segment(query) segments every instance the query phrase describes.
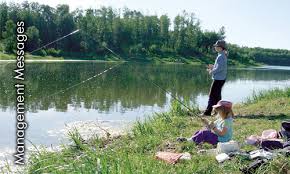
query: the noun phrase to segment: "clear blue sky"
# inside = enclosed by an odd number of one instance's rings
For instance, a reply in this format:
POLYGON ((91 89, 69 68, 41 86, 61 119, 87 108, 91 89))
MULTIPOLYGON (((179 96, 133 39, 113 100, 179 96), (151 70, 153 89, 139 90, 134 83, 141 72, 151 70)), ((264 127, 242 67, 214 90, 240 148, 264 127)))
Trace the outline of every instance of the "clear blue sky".
MULTIPOLYGON (((290 0, 180 0, 176 1, 162 0, 29 0, 29 2, 37 2, 50 5, 55 7, 59 3, 70 5, 71 9, 80 8, 84 8, 106 6, 112 6, 116 8, 121 8, 125 7, 142 11, 146 14, 155 14, 159 15, 164 14, 168 14, 172 19, 183 10, 190 12, 194 12, 201 21, 202 28, 209 30, 217 30, 224 25, 226 29, 226 41, 240 45, 254 47, 258 46, 268 48, 282 48, 290 50, 290 0)), ((21 2, 24 0, 0 0, 6 2, 21 2)))

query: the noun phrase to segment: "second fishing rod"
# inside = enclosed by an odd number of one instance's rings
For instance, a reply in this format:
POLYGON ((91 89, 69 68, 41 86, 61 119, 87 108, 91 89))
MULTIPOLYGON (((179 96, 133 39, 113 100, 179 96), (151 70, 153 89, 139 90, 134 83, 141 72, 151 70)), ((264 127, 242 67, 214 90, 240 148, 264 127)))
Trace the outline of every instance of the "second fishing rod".
MULTIPOLYGON (((199 118, 203 121, 204 121, 204 118, 193 111, 190 107, 185 104, 179 99, 176 97, 171 93, 156 83, 146 77, 144 77, 144 79, 155 86, 160 89, 164 92, 172 97, 172 98, 178 102, 188 110, 192 116, 195 116, 199 118)), ((116 53, 112 50, 108 48, 109 47, 103 45, 105 49, 106 48, 108 50, 112 53, 120 58, 122 58, 121 56, 116 53)))

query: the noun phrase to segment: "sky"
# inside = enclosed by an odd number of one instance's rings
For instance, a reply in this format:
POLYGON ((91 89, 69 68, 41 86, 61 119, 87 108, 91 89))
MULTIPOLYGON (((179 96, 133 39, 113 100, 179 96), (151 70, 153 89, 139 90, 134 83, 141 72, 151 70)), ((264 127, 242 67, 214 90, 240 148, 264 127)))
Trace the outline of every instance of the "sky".
MULTIPOLYGON (((127 7, 131 9, 139 10, 146 14, 153 15, 159 15, 166 14, 173 20, 175 16, 185 10, 188 12, 194 12, 197 18, 201 20, 202 29, 207 30, 213 30, 218 31, 223 25, 226 30, 226 41, 235 44, 242 46, 255 47, 290 49, 290 0, 179 0, 175 1, 163 0, 27 0, 30 2, 38 2, 42 4, 46 4, 54 7, 58 4, 68 4, 72 10, 79 8, 85 9, 88 8, 97 8, 103 6, 111 6, 115 8, 120 8, 127 7)), ((0 0, 0 2, 22 2, 25 0, 0 0)))

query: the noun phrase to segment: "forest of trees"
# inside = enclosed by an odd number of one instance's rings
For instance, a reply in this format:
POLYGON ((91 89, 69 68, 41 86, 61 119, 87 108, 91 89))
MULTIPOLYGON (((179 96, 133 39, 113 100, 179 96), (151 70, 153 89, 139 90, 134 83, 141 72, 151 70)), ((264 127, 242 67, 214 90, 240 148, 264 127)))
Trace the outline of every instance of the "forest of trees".
MULTIPOLYGON (((225 39, 225 28, 221 27, 219 31, 209 31, 201 29, 200 22, 193 13, 188 13, 184 11, 172 20, 166 15, 145 15, 139 11, 127 9, 114 9, 110 7, 103 7, 99 9, 89 9, 85 10, 77 9, 71 12, 68 5, 58 5, 55 9, 49 6, 36 3, 24 2, 20 4, 14 3, 9 4, 5 3, 0 3, 0 51, 10 54, 14 52, 16 48, 16 40, 15 35, 16 29, 16 22, 20 20, 24 21, 26 25, 26 33, 28 37, 27 48, 27 53, 39 47, 80 28, 80 32, 50 46, 34 53, 43 56, 49 55, 54 56, 76 56, 84 59, 95 56, 102 57, 111 53, 105 49, 104 45, 127 58, 135 58, 144 59, 151 56, 168 57, 176 57, 181 56, 187 58, 194 58, 202 59, 213 55, 212 45, 219 39, 225 39)), ((253 62, 262 62, 270 64, 286 64, 290 65, 290 51, 284 50, 240 47, 233 44, 229 44, 230 58, 238 62, 250 63, 253 62)))

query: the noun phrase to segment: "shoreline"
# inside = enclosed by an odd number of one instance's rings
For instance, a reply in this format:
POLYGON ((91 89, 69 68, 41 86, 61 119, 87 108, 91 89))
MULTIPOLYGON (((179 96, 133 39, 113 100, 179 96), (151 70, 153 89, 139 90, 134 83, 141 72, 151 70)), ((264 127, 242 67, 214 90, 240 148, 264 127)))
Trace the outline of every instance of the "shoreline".
MULTIPOLYGON (((124 59, 116 59, 116 57, 112 56, 93 57, 85 59, 81 59, 77 57, 70 56, 64 57, 43 56, 39 56, 27 54, 26 57, 25 62, 91 62, 89 61, 96 62, 140 62, 156 64, 178 64, 201 65, 206 65, 210 63, 214 63, 215 57, 216 56, 208 55, 204 55, 203 58, 191 56, 189 57, 183 57, 178 55, 166 56, 160 56, 155 55, 149 56, 132 57, 124 59)), ((254 67, 264 65, 263 63, 255 62, 242 63, 234 59, 229 59, 228 65, 238 67, 243 67, 252 66, 254 67)), ((6 54, 0 52, 0 62, 13 62, 16 60, 15 59, 14 55, 6 54)))
MULTIPOLYGON (((127 61, 118 61, 108 60, 110 61, 102 60, 84 60, 78 59, 80 60, 74 59, 54 59, 56 60, 52 59, 28 59, 24 61, 27 62, 129 62, 127 61)), ((0 62, 16 62, 16 60, 0 60, 0 62)))
MULTIPOLYGON (((144 62, 138 61, 140 62, 135 62, 124 60, 94 60, 86 59, 88 60, 74 59, 29 59, 24 61, 27 63, 42 63, 67 62, 78 62, 83 63, 87 62, 100 63, 117 63, 121 62, 128 63, 145 63, 154 64, 159 65, 157 64, 178 65, 188 65, 199 66, 206 65, 208 64, 197 62, 188 63, 178 62, 153 62, 155 61, 144 62)), ((228 64, 229 68, 248 69, 252 68, 255 69, 262 69, 260 70, 267 69, 287 70, 288 70, 290 66, 276 65, 259 64, 255 65, 249 65, 242 64, 238 65, 229 65, 228 64), (274 67, 278 67, 278 68, 276 68, 274 67), (281 68, 279 68, 279 67, 283 67, 281 68), (285 66, 286 68, 286 69, 284 68, 285 66)), ((17 61, 15 60, 8 59, 6 60, 1 60, 0 58, 0 64, 3 63, 8 63, 6 64, 12 63, 17 61)))
MULTIPOLYGON (((88 60, 74 59, 28 59, 24 61, 30 63, 45 62, 44 63, 63 62, 87 62, 106 63, 116 63, 120 62, 129 63, 138 63, 165 64, 172 64, 179 65, 177 64, 184 65, 191 65, 198 66, 207 65, 207 64, 199 62, 195 62, 193 61, 189 63, 179 62, 169 62, 163 61, 165 62, 147 61, 138 61, 136 62, 124 60, 94 60, 86 59, 88 60)), ((263 68, 263 67, 272 66, 272 65, 261 64, 253 65, 240 64, 238 65, 228 65, 229 67, 242 68, 254 68, 258 67, 263 68)), ((8 59, 6 60, 0 60, 0 64, 1 62, 6 63, 12 63, 17 61, 8 59)), ((278 65, 276 66, 280 66, 282 65, 278 65)), ((284 67, 288 67, 290 66, 286 66, 284 67)))

